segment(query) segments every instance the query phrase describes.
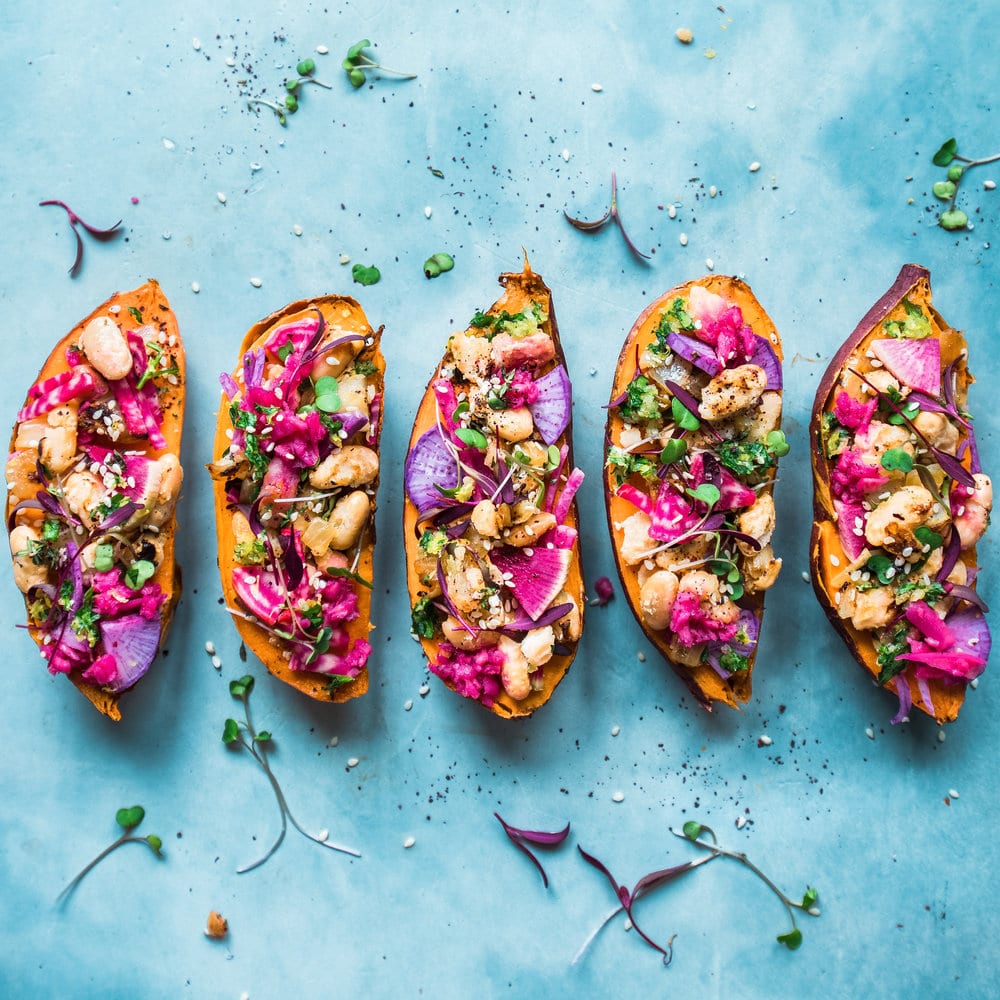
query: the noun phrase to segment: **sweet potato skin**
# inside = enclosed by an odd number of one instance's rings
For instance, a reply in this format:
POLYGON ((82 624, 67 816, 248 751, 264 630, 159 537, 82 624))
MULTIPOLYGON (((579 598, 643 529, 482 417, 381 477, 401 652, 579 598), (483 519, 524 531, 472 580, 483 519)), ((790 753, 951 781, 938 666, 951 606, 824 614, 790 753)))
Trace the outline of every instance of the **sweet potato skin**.
MULTIPOLYGON (((542 374, 565 361, 549 289, 538 274, 532 271, 526 259, 523 272, 503 273, 498 280, 506 291, 489 311, 505 308, 513 314, 528 306, 532 300, 544 303, 548 311, 550 331, 555 349, 555 359, 540 370, 542 374)), ((524 699, 516 701, 502 691, 490 709, 494 714, 503 719, 528 717, 549 700, 575 659, 578 643, 574 643, 567 653, 554 655, 543 667, 544 688, 532 692, 524 699)), ((414 564, 418 548, 417 509, 404 491, 403 531, 407 565, 407 583, 411 604, 417 600, 422 586, 414 564)), ((417 413, 408 448, 412 449, 416 442, 435 422, 436 404, 431 386, 440 375, 443 357, 429 381, 417 413)), ((586 604, 584 580, 578 541, 565 587, 580 609, 582 627, 586 604)), ((421 638, 420 643, 429 662, 438 656, 438 640, 421 638)), ((572 418, 562 437, 569 449, 565 468, 572 469, 572 418)), ((578 530, 578 512, 575 499, 565 520, 566 525, 578 530)))
MULTIPOLYGON (((888 290, 868 311, 831 360, 818 386, 810 420, 810 438, 814 488, 813 501, 814 517, 810 543, 810 575, 813 588, 822 609, 860 667, 875 681, 879 673, 876 648, 869 633, 861 632, 839 616, 834 600, 837 574, 833 559, 845 566, 849 563, 839 539, 830 485, 830 463, 825 457, 821 443, 822 414, 831 408, 851 358, 865 352, 867 342, 880 334, 883 322, 905 297, 926 307, 930 314, 934 334, 940 340, 942 370, 955 358, 960 358, 956 368, 956 400, 963 406, 970 385, 975 381, 967 367, 967 344, 962 333, 951 328, 931 304, 930 272, 919 264, 905 264, 888 290)), ((956 720, 965 697, 965 685, 928 680, 937 722, 942 724, 956 720)), ((928 714, 915 681, 910 684, 913 706, 928 714)), ((974 547, 962 553, 961 558, 968 566, 976 565, 976 551, 974 547)), ((963 463, 968 467, 968 456, 963 463)))
MULTIPOLYGON (((154 459, 168 453, 180 456, 186 388, 186 366, 184 350, 176 319, 164 294, 155 280, 150 279, 143 286, 127 292, 117 292, 76 325, 55 347, 38 375, 36 382, 68 370, 66 348, 78 342, 83 331, 94 317, 109 315, 112 309, 121 314, 133 309, 142 314, 143 322, 157 325, 169 338, 174 336, 176 345, 172 350, 178 369, 178 385, 165 385, 160 395, 160 404, 163 415, 162 433, 167 447, 159 451, 147 445, 144 454, 154 459)), ((176 515, 159 531, 163 542, 163 558, 152 579, 167 596, 162 608, 160 647, 165 640, 181 594, 181 572, 174 555, 177 526, 176 515)), ((121 720, 120 700, 123 692, 113 694, 101 687, 82 680, 78 671, 69 675, 72 683, 100 712, 115 721, 121 720)), ((42 633, 35 629, 28 630, 40 648, 42 633)), ((17 430, 16 424, 11 437, 9 453, 13 454, 17 430)), ((13 506, 8 499, 7 514, 13 506)))
MULTIPOLYGON (((604 491, 609 534, 612 540, 618 575, 628 604, 650 642, 654 645, 703 708, 711 713, 716 702, 737 709, 749 700, 752 692, 752 674, 756 658, 756 648, 749 658, 748 668, 726 681, 709 666, 702 664, 692 668, 671 659, 665 634, 644 627, 639 607, 639 587, 637 571, 625 563, 621 556, 622 530, 616 526, 636 510, 629 502, 615 495, 611 471, 604 468, 604 491)), ((779 361, 783 358, 781 340, 772 321, 747 285, 737 278, 712 274, 674 287, 652 302, 635 321, 620 351, 609 399, 616 400, 631 380, 637 358, 648 345, 655 342, 654 331, 661 313, 677 296, 685 296, 692 286, 698 285, 740 306, 746 322, 759 334, 768 338, 779 361)), ((764 608, 764 592, 746 598, 742 603, 752 611, 760 623, 764 608)), ((609 406, 605 442, 611 441, 612 429, 623 423, 616 409, 609 406)), ((776 470, 770 469, 766 482, 773 482, 776 470)))
MULTIPOLYGON (((365 356, 377 369, 377 391, 384 395, 385 360, 381 350, 381 329, 373 329, 358 302, 347 296, 329 295, 293 302, 262 319, 251 327, 244 338, 237 356, 239 362, 249 350, 264 343, 274 328, 321 311, 329 329, 339 329, 342 333, 359 332, 372 339, 372 344, 364 348, 365 356)), ((314 700, 341 703, 366 694, 369 683, 369 673, 367 665, 353 681, 330 690, 324 676, 303 671, 292 671, 268 632, 243 618, 233 616, 237 628, 248 649, 258 657, 272 675, 314 700)), ((232 519, 226 503, 224 481, 213 479, 213 491, 218 539, 218 561, 224 597, 228 607, 239 607, 232 581, 235 564, 232 519)), ((366 580, 372 581, 375 543, 375 512, 379 479, 373 481, 372 507, 357 572, 366 580)), ((371 589, 358 585, 358 617, 345 625, 351 640, 366 639, 373 627, 371 620, 371 589)), ((220 407, 212 455, 218 459, 228 444, 226 433, 231 427, 224 396, 220 407)), ((380 411, 374 433, 374 448, 378 452, 384 407, 380 411)))

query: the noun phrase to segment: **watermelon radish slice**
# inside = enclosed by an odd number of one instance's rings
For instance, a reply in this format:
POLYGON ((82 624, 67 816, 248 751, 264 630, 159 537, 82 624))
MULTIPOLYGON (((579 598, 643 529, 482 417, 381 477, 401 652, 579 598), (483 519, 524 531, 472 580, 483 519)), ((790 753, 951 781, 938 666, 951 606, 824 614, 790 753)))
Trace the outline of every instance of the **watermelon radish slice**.
POLYGON ((161 623, 159 613, 151 621, 138 613, 100 622, 100 630, 104 649, 116 661, 117 675, 109 686, 118 694, 134 685, 148 670, 158 650, 161 623))
POLYGON ((538 391, 537 399, 528 406, 536 427, 546 445, 553 445, 567 427, 570 419, 572 394, 570 381, 565 366, 560 364, 533 383, 538 391))
POLYGON ((142 454, 131 452, 115 452, 109 449, 93 445, 86 450, 88 458, 99 465, 107 467, 108 460, 111 459, 111 469, 116 472, 120 471, 121 465, 113 456, 117 455, 124 461, 124 475, 127 482, 115 488, 115 492, 121 492, 131 500, 141 503, 145 501, 152 460, 142 454))
POLYGON ((868 513, 860 502, 853 502, 841 500, 834 500, 834 506, 836 511, 838 534, 845 553, 852 562, 858 558, 865 547, 866 543, 864 532, 867 522, 868 513))
POLYGON ((491 563, 506 576, 510 574, 507 585, 530 618, 535 621, 544 613, 564 587, 573 558, 573 552, 569 549, 549 548, 524 549, 505 547, 493 550, 490 554, 491 563))
POLYGON ((890 373, 904 385, 932 396, 939 396, 941 392, 941 358, 940 341, 934 337, 920 340, 890 338, 871 341, 871 350, 890 373))
POLYGON ((89 398, 107 391, 107 387, 97 374, 88 368, 81 368, 64 371, 40 381, 29 390, 27 404, 17 413, 16 422, 21 423, 52 411, 67 401, 78 398, 89 398))

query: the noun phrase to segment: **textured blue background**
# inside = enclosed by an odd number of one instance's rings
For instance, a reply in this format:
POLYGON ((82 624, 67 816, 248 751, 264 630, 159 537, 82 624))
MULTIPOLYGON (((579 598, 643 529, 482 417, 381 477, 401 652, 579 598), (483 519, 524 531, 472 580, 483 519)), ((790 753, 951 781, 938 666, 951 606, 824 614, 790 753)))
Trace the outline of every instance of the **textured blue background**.
MULTIPOLYGON (((156 276, 177 312, 190 363, 180 550, 186 586, 165 657, 126 701, 120 726, 97 715, 63 679, 50 679, 27 636, 13 627, 23 610, 9 574, 0 587, 6 657, 0 680, 5 735, 0 774, 0 994, 5 996, 204 997, 663 995, 985 997, 993 993, 1000 923, 987 882, 997 863, 996 678, 988 672, 943 742, 927 718, 890 729, 895 704, 855 667, 803 583, 810 518, 806 418, 824 362, 907 260, 931 267, 937 307, 970 337, 979 384, 971 395, 986 469, 997 466, 997 252, 1000 194, 981 187, 1000 167, 970 174, 962 199, 976 230, 951 236, 934 226, 932 153, 952 133, 970 156, 996 153, 996 4, 915 2, 711 3, 271 3, 53 3, 7 7, 0 39, 2 419, 8 425, 53 342, 111 293, 156 276), (410 639, 401 563, 401 467, 412 414, 449 332, 495 298, 497 273, 519 267, 522 245, 551 287, 576 388, 576 454, 589 479, 580 496, 588 579, 613 571, 599 486, 604 403, 620 342, 645 303, 671 286, 714 269, 746 277, 783 335, 786 354, 786 428, 792 446, 777 491, 784 572, 771 595, 751 704, 744 713, 703 714, 644 641, 622 600, 591 612, 577 661, 552 702, 525 724, 503 723, 431 682, 410 639), (356 293, 374 324, 384 324, 389 392, 379 516, 372 691, 344 707, 315 705, 237 658, 238 637, 219 600, 207 462, 219 386, 246 328, 290 299, 328 292, 356 293), (645 926, 655 937, 678 933, 670 970, 617 920, 574 966, 574 953, 613 904, 607 884, 575 854, 577 843, 603 858, 623 882, 692 855, 667 829, 695 817, 712 825, 793 893, 819 886, 823 917, 803 920, 804 947, 792 955, 773 941, 787 927, 779 903, 737 865, 714 864, 644 903, 645 926), (294 834, 262 870, 235 875, 277 833, 277 809, 262 775, 218 738, 232 706, 226 681, 248 669, 257 674, 256 721, 277 736, 273 764, 301 821, 363 851, 361 861, 326 853, 294 834), (148 809, 143 831, 164 837, 166 861, 130 845, 93 872, 62 911, 53 902, 69 877, 115 835, 114 810, 136 801, 148 809), (244 93, 277 95, 290 67, 325 43, 317 71, 334 89, 311 88, 287 129, 246 109, 244 93), (514 824, 553 829, 572 820, 571 841, 547 858, 549 892, 491 818, 495 808, 514 824), (561 210, 593 218, 603 210, 613 169, 632 238, 656 255, 649 266, 634 261, 613 229, 589 238, 566 225, 561 210), (348 45, 367 35, 388 64, 420 74, 352 92, 338 66, 348 45), (72 240, 63 216, 40 199, 61 197, 98 226, 124 218, 126 239, 87 246, 82 275, 71 281, 72 240), (378 286, 354 287, 340 254, 383 270, 378 286), (455 270, 430 283, 420 263, 440 249, 455 255, 455 270), (201 935, 211 907, 231 921, 224 944, 201 935), (214 640, 225 666, 213 670, 204 642, 214 640), (696 33, 688 48, 672 37, 682 25, 696 33)), ((995 538, 983 544, 985 598, 998 604, 995 538)))

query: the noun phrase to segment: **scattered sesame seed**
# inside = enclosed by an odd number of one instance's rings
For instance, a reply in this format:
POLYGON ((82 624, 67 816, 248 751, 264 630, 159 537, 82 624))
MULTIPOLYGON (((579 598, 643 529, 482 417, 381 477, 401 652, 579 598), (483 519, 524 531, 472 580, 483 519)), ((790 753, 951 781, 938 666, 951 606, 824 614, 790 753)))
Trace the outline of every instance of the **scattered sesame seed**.
POLYGON ((959 798, 959 794, 957 790, 951 788, 948 793, 951 799, 955 799, 959 798))
POLYGON ((360 762, 359 758, 355 757, 350 757, 347 762, 347 767, 352 768, 356 767, 360 762))
POLYGON ((425 206, 424 211, 425 218, 430 219, 433 213, 433 210, 431 206, 425 206))
POLYGON ((709 190, 709 194, 710 198, 715 198, 718 193, 718 188, 714 185, 710 185, 709 190))
POLYGON ((686 246, 688 243, 688 237, 686 233, 681 233, 679 237, 679 242, 681 246, 686 246))
POLYGON ((840 561, 839 557, 835 554, 831 553, 829 557, 830 563, 835 567, 840 565, 840 561))
POLYGON ((339 259, 339 263, 342 265, 345 265, 350 262, 350 257, 346 254, 342 254, 339 259))
POLYGON ((761 169, 761 165, 758 161, 754 161, 749 164, 748 169, 752 174, 757 172, 761 169))
POLYGON ((329 53, 329 48, 325 45, 321 44, 316 46, 316 51, 318 54, 325 55, 329 53))
POLYGON ((875 740, 875 733, 873 728, 869 726, 865 731, 866 736, 871 740, 875 740))
POLYGON ((667 210, 669 218, 675 219, 677 214, 677 210, 676 206, 672 203, 668 206, 667 210))
POLYGON ((615 791, 611 797, 613 802, 619 803, 623 802, 625 797, 624 793, 621 791, 615 791))
POLYGON ((165 149, 169 151, 175 149, 176 145, 173 140, 165 137, 162 139, 162 143, 165 149))
POLYGON ((810 576, 807 571, 803 571, 801 574, 802 581, 807 583, 810 582, 810 576))
POLYGON ((992 180, 987 180, 983 182, 983 186, 985 190, 994 190, 996 187, 996 183, 992 180))
POLYGON ((256 172, 262 169, 262 165, 258 162, 252 162, 248 165, 251 172, 256 172))
POLYGON ((422 684, 418 690, 418 694, 422 697, 426 697, 430 690, 430 686, 426 684, 422 684))
POLYGON ((564 161, 568 162, 570 158, 570 152, 568 148, 564 148, 561 155, 564 161))
POLYGON ((637 657, 640 662, 645 662, 646 658, 645 654, 641 651, 637 652, 637 657))
POLYGON ((752 111, 757 109, 756 108, 756 104, 754 102, 750 102, 746 105, 747 109, 752 111))
POLYGON ((198 51, 201 49, 202 43, 198 37, 193 37, 192 42, 193 50, 198 51))
POLYGON ((210 640, 205 643, 205 650, 207 654, 211 655, 215 655, 216 651, 216 648, 213 642, 210 640))
POLYGON ((228 67, 235 67, 236 63, 235 59, 231 56, 226 58, 225 62, 228 67))
POLYGON ((406 837, 403 842, 403 846, 406 850, 412 848, 415 844, 415 839, 412 835, 406 837))
POLYGON ((299 224, 295 224, 292 228, 293 234, 298 237, 301 237, 303 233, 303 227, 299 224))
POLYGON ((339 743, 339 736, 333 736, 329 739, 328 744, 331 747, 336 747, 339 743))
POLYGON ((603 86, 598 83, 594 83, 590 86, 593 92, 598 93, 603 91, 603 86))
POLYGON ((946 733, 942 728, 937 735, 938 742, 942 742, 943 743, 946 739, 946 733))
POLYGON ((612 727, 611 732, 612 737, 617 737, 620 733, 620 726, 616 724, 612 727))
POLYGON ((161 234, 161 238, 165 241, 169 241, 172 234, 168 231, 163 231, 161 234))
POLYGON ((226 204, 227 200, 227 195, 223 192, 217 192, 217 197, 218 201, 222 204, 226 204))
POLYGON ((705 262, 706 268, 710 271, 714 270, 714 260, 711 258, 706 258, 705 262))
POLYGON ((249 279, 251 285, 256 288, 260 288, 262 285, 262 280, 258 277, 252 277, 249 279))
POLYGON ((329 838, 329 830, 323 827, 317 834, 317 839, 323 842, 327 841, 329 838))
POLYGON ((743 829, 747 821, 745 816, 741 815, 736 818, 735 824, 736 828, 740 830, 743 829))
POLYGON ((220 670, 222 666, 222 662, 219 656, 216 655, 211 658, 212 665, 216 670, 220 670))
POLYGON ((413 704, 412 699, 407 699, 404 703, 404 711, 408 712, 412 710, 413 704))
POLYGON ((759 737, 757 743, 758 747, 763 747, 772 745, 773 741, 769 735, 765 734, 759 737))

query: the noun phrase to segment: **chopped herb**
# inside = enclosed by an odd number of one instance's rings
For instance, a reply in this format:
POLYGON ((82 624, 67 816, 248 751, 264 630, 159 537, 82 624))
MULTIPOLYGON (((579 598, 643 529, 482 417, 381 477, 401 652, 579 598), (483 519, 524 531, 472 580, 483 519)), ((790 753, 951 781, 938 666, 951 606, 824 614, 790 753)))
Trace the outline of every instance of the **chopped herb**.
POLYGON ((378 369, 374 362, 367 360, 356 360, 353 365, 353 371, 357 374, 365 376, 373 375, 377 373, 378 369))
POLYGON ((93 608, 95 593, 92 587, 85 591, 80 605, 76 610, 70 622, 71 629, 92 648, 96 646, 100 638, 98 624, 101 616, 93 608))
POLYGON ((291 340, 289 339, 277 349, 276 353, 279 359, 284 364, 294 349, 294 346, 291 340))
POLYGON ((924 580, 910 580, 906 581, 896 588, 896 603, 900 604, 907 600, 913 601, 920 600, 932 605, 943 598, 947 592, 941 583, 924 578, 924 580))
POLYGON ((922 546, 929 546, 930 551, 941 547, 943 543, 943 539, 942 535, 926 526, 919 526, 914 531, 914 537, 920 542, 922 546))
POLYGON ((129 306, 127 310, 129 314, 135 321, 141 325, 144 321, 142 312, 136 306, 129 306))
POLYGON ((164 365, 164 352, 162 346, 154 340, 145 343, 147 354, 147 361, 145 370, 137 383, 137 388, 141 389, 152 379, 169 376, 178 376, 181 372, 171 356, 164 365))
POLYGON ((668 308, 662 313, 654 334, 656 338, 656 343, 650 346, 650 350, 657 354, 666 355, 671 351, 667 342, 667 338, 670 333, 688 332, 695 329, 694 320, 687 311, 685 300, 680 297, 676 297, 668 308))
POLYGON ((723 651, 719 657, 719 661, 722 668, 727 671, 733 673, 744 671, 748 669, 749 663, 749 659, 746 655, 740 654, 732 650, 727 647, 723 647, 723 651))
POLYGON ((657 388, 644 376, 639 375, 630 382, 626 389, 626 396, 619 408, 620 415, 624 421, 632 424, 658 421, 662 419, 662 414, 659 406, 657 388))
POLYGON ((432 556, 437 556, 443 551, 449 540, 446 532, 439 530, 433 530, 427 529, 423 533, 418 543, 425 553, 432 556))
POLYGON ((134 562, 128 569, 124 575, 124 582, 132 591, 140 591, 145 583, 155 574, 156 568, 155 564, 148 560, 141 559, 134 562))
POLYGON ((865 565, 866 569, 874 576, 878 579, 879 583, 883 585, 889 585, 896 573, 896 569, 893 564, 893 560, 884 554, 876 553, 869 558, 865 565))
POLYGON ((763 442, 737 441, 722 441, 718 447, 718 456, 721 464, 742 478, 750 478, 775 465, 774 456, 763 442))
POLYGON ((432 639, 437 632, 440 619, 440 613, 434 606, 429 597, 422 597, 414 606, 411 612, 411 633, 423 639, 432 639))
POLYGON ((880 670, 877 680, 879 684, 883 686, 904 670, 907 665, 906 661, 897 659, 901 654, 909 652, 910 648, 907 639, 909 632, 909 627, 907 623, 902 623, 895 626, 887 636, 886 641, 876 647, 877 659, 877 664, 880 670))
POLYGON ((821 420, 821 430, 820 434, 823 444, 823 451, 826 458, 831 459, 839 455, 849 447, 850 439, 850 431, 838 422, 833 412, 823 412, 821 420))
POLYGON ((250 541, 238 542, 234 548, 234 561, 243 566, 256 565, 266 565, 268 558, 267 550, 262 537, 257 537, 250 541))
POLYGON ((456 436, 466 445, 480 451, 485 451, 488 447, 489 442, 483 433, 471 427, 460 427, 455 432, 456 436))
POLYGON ((613 445, 608 452, 608 465, 614 472, 617 485, 622 485, 632 474, 638 474, 651 481, 657 477, 657 464, 647 456, 628 452, 613 445))
POLYGON ((107 500, 102 501, 93 509, 92 514, 98 522, 104 521, 109 515, 123 507, 128 501, 128 497, 121 493, 112 493, 107 500))

